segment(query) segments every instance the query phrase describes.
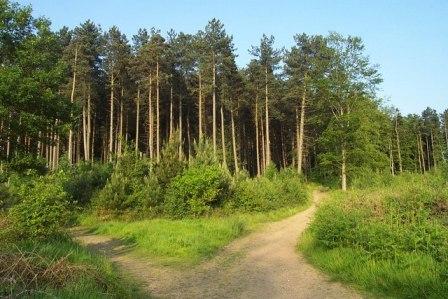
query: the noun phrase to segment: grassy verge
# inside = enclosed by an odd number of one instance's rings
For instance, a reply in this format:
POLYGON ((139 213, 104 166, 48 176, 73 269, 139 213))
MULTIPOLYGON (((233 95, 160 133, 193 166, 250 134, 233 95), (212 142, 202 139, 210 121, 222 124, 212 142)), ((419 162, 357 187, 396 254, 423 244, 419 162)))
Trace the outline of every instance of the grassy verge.
POLYGON ((17 241, 13 243, 2 244, 0 250, 0 297, 43 298, 138 298, 142 296, 134 285, 119 275, 115 267, 103 257, 89 252, 68 238, 59 238, 46 241, 17 241))
POLYGON ((177 220, 165 219, 153 219, 130 222, 122 221, 110 221, 102 222, 92 216, 84 216, 80 223, 99 234, 103 234, 118 238, 133 246, 137 254, 148 256, 157 262, 164 264, 182 266, 195 264, 214 255, 223 247, 235 239, 269 221, 275 221, 292 215, 305 208, 307 204, 297 208, 286 208, 264 213, 241 213, 228 216, 218 216, 177 220))
POLYGON ((406 175, 396 179, 388 186, 363 190, 356 190, 346 193, 334 192, 329 200, 318 209, 315 219, 300 241, 299 248, 312 263, 335 278, 377 295, 398 298, 445 298, 448 293, 448 229, 446 219, 448 211, 448 187, 446 180, 436 175, 417 176, 406 175))

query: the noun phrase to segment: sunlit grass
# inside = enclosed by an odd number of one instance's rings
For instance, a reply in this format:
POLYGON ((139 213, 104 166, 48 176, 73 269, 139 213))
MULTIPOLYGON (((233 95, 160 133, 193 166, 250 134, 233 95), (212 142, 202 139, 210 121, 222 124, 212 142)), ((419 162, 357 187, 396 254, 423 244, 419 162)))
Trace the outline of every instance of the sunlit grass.
POLYGON ((216 216, 176 220, 168 219, 152 219, 136 221, 110 221, 102 222, 92 216, 86 216, 81 220, 81 224, 91 229, 96 233, 102 234, 121 239, 132 247, 137 254, 149 257, 154 261, 160 263, 180 266, 191 265, 211 257, 233 240, 259 227, 264 223, 281 219, 292 215, 305 208, 306 205, 295 208, 287 208, 265 213, 240 213, 229 216, 216 216))

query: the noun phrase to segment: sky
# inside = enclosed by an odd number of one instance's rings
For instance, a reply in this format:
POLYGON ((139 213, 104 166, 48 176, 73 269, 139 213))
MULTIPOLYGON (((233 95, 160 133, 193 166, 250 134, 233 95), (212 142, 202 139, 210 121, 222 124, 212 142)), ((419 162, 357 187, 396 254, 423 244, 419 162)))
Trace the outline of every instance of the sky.
POLYGON ((197 0, 146 1, 130 0, 123 1, 113 0, 86 0, 68 1, 46 0, 18 0, 22 4, 32 4, 35 16, 45 16, 52 21, 54 30, 65 25, 72 28, 89 18, 105 30, 116 24, 130 41, 139 28, 158 28, 165 32, 172 28, 179 32, 195 33, 198 29, 203 29, 208 21, 215 17, 224 22, 227 33, 233 35, 235 45, 237 49, 237 64, 242 67, 252 59, 248 51, 251 45, 257 45, 263 33, 275 36, 277 47, 289 48, 294 44, 293 37, 296 33, 323 34, 334 31, 347 35, 355 35, 362 38, 366 47, 366 52, 372 63, 378 64, 384 80, 380 87, 379 96, 385 99, 386 104, 399 108, 404 114, 419 113, 429 106, 441 112, 448 108, 448 0, 377 0, 373 1, 365 0, 311 0, 306 1, 292 0, 239 0, 217 0, 213 1, 197 0))

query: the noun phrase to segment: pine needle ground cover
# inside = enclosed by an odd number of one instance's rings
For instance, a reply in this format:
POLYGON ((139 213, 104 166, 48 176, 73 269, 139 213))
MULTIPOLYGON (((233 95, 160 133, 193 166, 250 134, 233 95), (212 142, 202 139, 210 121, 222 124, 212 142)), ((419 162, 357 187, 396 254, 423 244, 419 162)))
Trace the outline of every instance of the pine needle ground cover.
POLYGON ((388 186, 363 190, 354 190, 347 193, 334 192, 329 200, 321 205, 312 224, 301 240, 299 247, 309 261, 331 275, 332 277, 355 285, 362 289, 381 295, 404 298, 445 298, 448 293, 448 208, 448 181, 441 175, 410 175, 406 174, 393 180, 388 186))

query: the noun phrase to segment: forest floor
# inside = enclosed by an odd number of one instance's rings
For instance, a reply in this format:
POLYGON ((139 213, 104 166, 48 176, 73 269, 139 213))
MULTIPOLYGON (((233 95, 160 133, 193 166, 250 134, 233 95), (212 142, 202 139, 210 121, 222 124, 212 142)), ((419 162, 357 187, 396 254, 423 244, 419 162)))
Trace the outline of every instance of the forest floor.
POLYGON ((222 250, 213 258, 197 265, 186 269, 160 265, 136 256, 132 254, 132 249, 125 245, 121 241, 105 236, 93 234, 81 229, 74 232, 76 240, 93 250, 100 251, 116 263, 121 270, 136 280, 151 297, 174 298, 278 298, 362 298, 359 293, 339 283, 331 281, 328 277, 307 263, 302 255, 297 252, 297 246, 298 238, 308 225, 316 209, 316 205, 325 197, 325 193, 317 190, 313 192, 313 204, 306 210, 286 219, 268 224, 257 231, 231 243, 222 250))

